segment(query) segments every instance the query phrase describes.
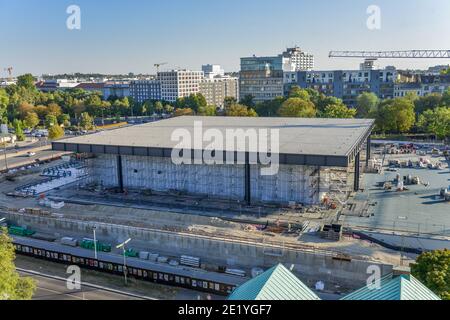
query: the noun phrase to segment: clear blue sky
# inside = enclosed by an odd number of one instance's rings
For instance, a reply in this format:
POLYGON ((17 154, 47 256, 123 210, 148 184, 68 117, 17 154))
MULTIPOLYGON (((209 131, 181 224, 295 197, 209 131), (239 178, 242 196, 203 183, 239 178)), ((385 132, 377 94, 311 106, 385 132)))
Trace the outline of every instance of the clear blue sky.
MULTIPOLYGON (((35 74, 64 72, 151 73, 155 71, 153 64, 157 62, 170 62, 167 68, 178 67, 200 69, 201 64, 212 63, 222 64, 227 71, 237 71, 239 67, 239 58, 243 56, 279 54, 286 46, 297 44, 316 56, 316 69, 357 68, 360 61, 351 59, 330 59, 326 56, 330 50, 450 49, 450 0, 444 0, 108 0, 0 0, 0 74, 4 75, 3 67, 13 66, 15 74, 30 72, 35 74), (75 3, 81 7, 81 30, 70 31, 66 27, 66 7, 75 3), (381 8, 381 30, 373 31, 366 28, 366 8, 374 3, 381 8)), ((381 65, 394 64, 399 67, 423 67, 436 64, 450 63, 450 61, 386 60, 381 65)))

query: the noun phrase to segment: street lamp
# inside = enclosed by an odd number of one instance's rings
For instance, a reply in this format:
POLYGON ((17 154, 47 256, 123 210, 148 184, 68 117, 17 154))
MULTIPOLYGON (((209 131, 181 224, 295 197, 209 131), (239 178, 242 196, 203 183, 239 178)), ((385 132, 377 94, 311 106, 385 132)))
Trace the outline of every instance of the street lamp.
POLYGON ((122 248, 123 252, 123 268, 124 274, 125 286, 127 283, 127 275, 126 258, 126 250, 125 248, 126 244, 130 242, 131 240, 131 238, 128 239, 122 243, 116 246, 117 250, 118 249, 122 248))
POLYGON ((96 226, 94 226, 93 229, 94 245, 94 252, 95 260, 97 260, 97 248, 96 233, 96 226))

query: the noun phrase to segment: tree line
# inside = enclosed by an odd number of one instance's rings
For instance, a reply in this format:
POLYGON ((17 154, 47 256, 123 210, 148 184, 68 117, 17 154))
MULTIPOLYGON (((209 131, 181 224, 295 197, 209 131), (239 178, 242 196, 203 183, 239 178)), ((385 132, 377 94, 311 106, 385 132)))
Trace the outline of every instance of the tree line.
POLYGON ((423 133, 435 135, 438 139, 442 139, 450 136, 450 88, 443 94, 434 93, 423 97, 411 94, 404 97, 380 100, 374 93, 366 92, 357 97, 356 108, 348 108, 341 99, 331 96, 327 96, 313 89, 304 89, 294 85, 286 97, 277 97, 272 100, 255 103, 252 96, 245 96, 239 101, 232 97, 225 97, 223 110, 208 104, 204 96, 200 93, 177 99, 174 103, 165 101, 149 100, 139 103, 128 97, 121 98, 112 96, 105 100, 100 92, 91 92, 80 89, 50 92, 42 92, 36 89, 35 80, 30 73, 18 77, 17 83, 0 90, 0 122, 7 123, 14 128, 19 140, 23 138, 23 128, 33 129, 37 127, 48 127, 51 138, 58 138, 64 134, 62 127, 67 128, 74 126, 78 129, 89 130, 94 127, 94 118, 116 118, 134 116, 147 116, 165 113, 175 116, 188 115, 250 117, 312 117, 335 118, 372 118, 376 120, 375 133, 423 133))

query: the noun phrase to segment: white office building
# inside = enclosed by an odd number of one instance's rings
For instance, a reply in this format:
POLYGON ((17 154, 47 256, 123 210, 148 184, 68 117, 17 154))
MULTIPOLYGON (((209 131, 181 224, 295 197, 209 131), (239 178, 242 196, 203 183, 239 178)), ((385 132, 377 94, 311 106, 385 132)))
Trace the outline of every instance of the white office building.
POLYGON ((200 83, 202 80, 204 75, 203 71, 177 70, 173 70, 171 71, 158 72, 157 79, 160 83, 161 89, 161 99, 165 101, 174 102, 178 99, 176 98, 186 97, 190 95, 199 93, 200 89, 200 83))
POLYGON ((291 48, 287 48, 285 52, 282 53, 282 56, 290 59, 290 63, 292 66, 289 71, 309 71, 313 69, 314 67, 314 57, 313 55, 303 51, 298 47, 295 47, 291 48))

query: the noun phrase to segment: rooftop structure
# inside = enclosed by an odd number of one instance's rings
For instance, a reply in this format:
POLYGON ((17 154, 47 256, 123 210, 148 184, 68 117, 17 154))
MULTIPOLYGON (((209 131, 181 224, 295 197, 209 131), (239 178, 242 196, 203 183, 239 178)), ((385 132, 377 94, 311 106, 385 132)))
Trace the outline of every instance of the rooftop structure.
MULTIPOLYGON (((312 118, 250 118, 220 117, 202 117, 184 116, 146 124, 122 128, 89 135, 76 137, 53 142, 53 149, 63 151, 88 152, 106 154, 114 154, 171 157, 171 150, 179 143, 171 140, 172 133, 177 129, 182 128, 186 129, 193 135, 195 121, 201 121, 204 130, 211 128, 220 130, 224 136, 227 129, 279 129, 279 152, 281 164, 312 165, 347 167, 354 157, 363 146, 373 127, 375 121, 366 119, 334 119, 312 118)), ((221 151, 248 152, 258 152, 254 149, 240 150, 235 147, 231 149, 224 146, 221 151)))
POLYGON ((225 75, 225 71, 224 70, 220 65, 214 64, 205 64, 207 65, 202 65, 202 70, 204 73, 205 78, 207 78, 211 79, 217 77, 222 77, 225 75))
POLYGON ((228 300, 320 300, 319 297, 304 284, 291 272, 281 264, 279 264, 243 284, 235 289, 229 297, 228 300))
POLYGON ((395 269, 394 272, 384 277, 380 281, 380 285, 379 289, 366 286, 342 298, 341 300, 442 300, 418 280, 407 271, 398 273, 395 269))
POLYGON ((93 154, 89 165, 88 183, 110 188, 117 188, 121 191, 147 189, 160 192, 220 198, 229 201, 244 201, 248 204, 263 204, 270 203, 283 206, 298 203, 306 205, 319 204, 326 195, 330 199, 343 195, 351 193, 349 174, 354 173, 353 191, 359 190, 360 154, 365 145, 369 146, 370 136, 374 121, 365 119, 248 118, 224 117, 204 117, 184 116, 141 125, 117 129, 53 142, 53 150, 93 154), (215 147, 210 148, 212 135, 215 147), (335 173, 342 177, 335 180, 335 173))

